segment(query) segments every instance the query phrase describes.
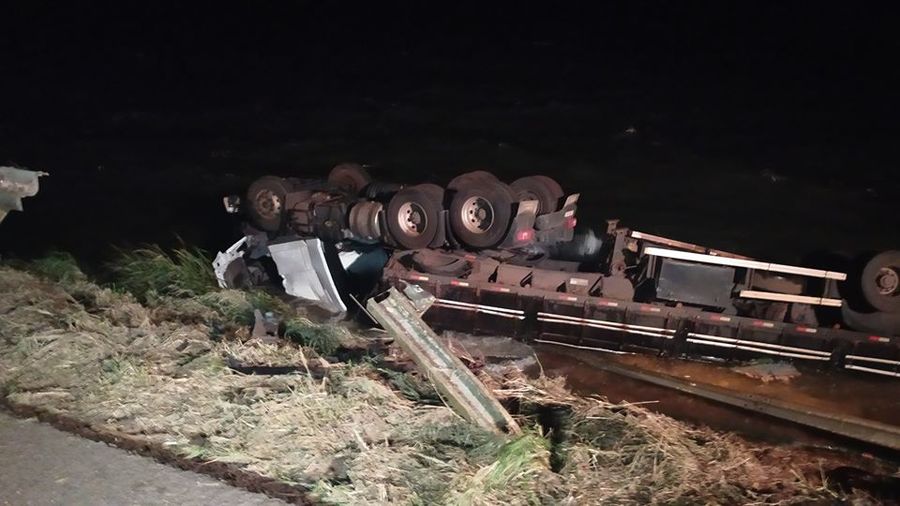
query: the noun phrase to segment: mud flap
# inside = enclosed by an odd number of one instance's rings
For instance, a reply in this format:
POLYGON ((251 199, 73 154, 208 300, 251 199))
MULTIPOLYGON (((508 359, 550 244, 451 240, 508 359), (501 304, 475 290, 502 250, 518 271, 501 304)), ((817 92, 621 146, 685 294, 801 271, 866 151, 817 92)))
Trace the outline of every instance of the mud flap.
POLYGON ((312 302, 329 312, 336 314, 345 313, 347 309, 341 297, 325 258, 324 246, 320 239, 313 238, 273 244, 269 244, 269 251, 283 280, 283 285, 287 294, 312 302))

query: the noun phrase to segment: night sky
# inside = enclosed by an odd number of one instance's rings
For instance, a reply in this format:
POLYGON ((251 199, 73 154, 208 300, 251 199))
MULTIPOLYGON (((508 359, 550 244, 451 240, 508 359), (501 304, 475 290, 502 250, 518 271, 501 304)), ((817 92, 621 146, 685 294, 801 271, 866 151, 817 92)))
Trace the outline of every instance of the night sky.
MULTIPOLYGON (((213 250, 229 241, 232 224, 222 216, 218 198, 267 173, 320 175, 339 160, 354 159, 386 167, 382 175, 403 182, 411 176, 444 182, 460 170, 486 165, 512 177, 551 169, 566 188, 595 184, 596 201, 585 206, 591 220, 612 213, 702 243, 706 237, 683 224, 714 214, 709 240, 726 247, 752 230, 819 229, 806 247, 819 249, 833 239, 843 248, 862 235, 873 245, 897 244, 900 225, 894 209, 900 161, 897 80, 900 43, 892 13, 850 3, 827 9, 823 3, 639 2, 593 5, 422 3, 211 2, 71 3, 28 1, 4 5, 0 35, 0 161, 52 172, 39 196, 25 201, 26 214, 10 216, 0 227, 0 252, 29 256, 60 247, 100 260, 109 243, 172 242, 175 235, 213 250), (662 199, 660 190, 642 192, 659 180, 679 194, 691 191, 711 173, 734 175, 735 181, 717 185, 739 186, 743 174, 786 179, 797 186, 760 198, 773 200, 762 217, 662 199), (813 201, 784 203, 782 196, 799 192, 813 201), (622 141, 628 127, 638 132, 637 141, 622 141), (809 208, 832 208, 819 218, 809 208), (853 227, 858 222, 871 224, 861 232, 853 227)), ((779 256, 757 239, 743 249, 779 256)))

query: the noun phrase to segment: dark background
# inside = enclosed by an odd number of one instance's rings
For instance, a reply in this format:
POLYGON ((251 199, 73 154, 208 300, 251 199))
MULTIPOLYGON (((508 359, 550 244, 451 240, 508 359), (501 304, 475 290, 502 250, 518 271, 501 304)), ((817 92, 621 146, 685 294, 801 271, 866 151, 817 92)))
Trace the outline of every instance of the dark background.
POLYGON ((603 228, 602 220, 613 216, 638 229, 784 261, 796 261, 805 253, 825 249, 853 252, 900 247, 897 66, 900 43, 894 13, 846 3, 842 8, 826 8, 822 3, 632 2, 604 5, 498 4, 253 2, 239 3, 65 3, 29 1, 4 5, 0 31, 0 162, 48 171, 39 196, 25 200, 25 213, 11 213, 0 227, 0 254, 30 257, 54 249, 70 250, 89 263, 108 258, 111 244, 176 243, 175 235, 213 251, 236 238, 219 199, 265 174, 323 177, 336 162, 350 160, 375 164, 374 175, 399 182, 445 182, 463 170, 488 167, 507 180, 541 172, 557 178, 566 190, 582 192, 579 224, 603 228))

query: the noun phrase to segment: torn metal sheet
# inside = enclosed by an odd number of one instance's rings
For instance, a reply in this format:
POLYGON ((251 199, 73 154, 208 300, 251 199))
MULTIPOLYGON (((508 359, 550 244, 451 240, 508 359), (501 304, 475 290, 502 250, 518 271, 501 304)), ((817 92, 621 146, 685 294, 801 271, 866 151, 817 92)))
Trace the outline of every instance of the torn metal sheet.
POLYGON ((414 305, 395 288, 391 288, 385 295, 370 299, 367 303, 368 310, 374 317, 397 341, 404 350, 429 377, 448 404, 463 417, 490 431, 516 433, 520 432, 519 426, 492 394, 462 362, 459 358, 452 354, 433 331, 420 317, 414 305))
POLYGON ((423 314, 433 305, 436 300, 434 296, 416 284, 404 283, 403 292, 412 304, 419 315, 423 314))
POLYGON ((326 262, 322 240, 314 238, 297 240, 275 244, 269 244, 269 251, 276 264, 279 273, 283 279, 283 283, 286 293, 314 303, 332 313, 345 313, 347 309, 331 276, 329 267, 326 262))
POLYGON ((246 252, 249 237, 245 236, 236 242, 223 252, 218 252, 213 263, 214 272, 218 283, 221 288, 239 288, 238 276, 247 269, 243 257, 246 252))
POLYGON ((39 190, 38 178, 48 174, 40 171, 33 171, 11 167, 0 167, 0 223, 4 219, 7 213, 12 210, 23 211, 22 198, 36 195, 39 190))

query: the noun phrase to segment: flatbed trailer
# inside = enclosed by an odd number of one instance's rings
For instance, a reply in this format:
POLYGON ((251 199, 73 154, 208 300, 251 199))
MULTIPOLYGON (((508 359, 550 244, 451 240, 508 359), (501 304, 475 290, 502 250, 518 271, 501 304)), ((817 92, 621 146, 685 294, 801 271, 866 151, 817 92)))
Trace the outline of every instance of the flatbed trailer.
POLYGON ((480 274, 463 277, 434 274, 410 261, 416 251, 396 252, 385 269, 385 278, 394 285, 416 284, 438 298, 424 318, 435 328, 473 333, 511 335, 527 340, 548 341, 610 352, 636 352, 677 356, 710 357, 723 360, 744 360, 769 357, 803 361, 829 367, 877 374, 900 378, 900 341, 897 337, 733 315, 686 306, 670 306, 656 302, 637 302, 595 295, 581 283, 584 274, 579 272, 551 271, 514 265, 508 266, 495 260, 462 255, 456 258, 475 264, 472 271, 480 274), (559 279, 561 273, 569 277, 565 291, 547 290, 543 278, 559 279), (535 283, 522 287, 522 280, 529 276, 535 283))
POLYGON ((347 279, 367 276, 387 284, 415 283, 436 296, 437 302, 424 317, 438 328, 507 335, 616 352, 629 351, 730 360, 775 357, 897 378, 900 372, 900 251, 877 254, 855 280, 845 272, 766 262, 733 253, 626 228, 611 219, 600 233, 598 251, 577 261, 565 260, 553 248, 573 240, 579 194, 566 195, 558 184, 547 176, 528 176, 506 185, 486 171, 465 172, 443 187, 433 184, 407 186, 376 183, 360 165, 340 164, 325 181, 265 176, 252 184, 245 198, 225 197, 229 212, 245 211, 250 218, 243 228, 244 237, 218 256, 214 265, 222 287, 246 283, 250 263, 272 259, 288 294, 318 302, 332 312, 346 312, 376 288, 348 289, 347 279), (840 287, 860 286, 869 312, 850 309, 840 287), (838 314, 829 325, 820 325, 820 314, 838 314))

